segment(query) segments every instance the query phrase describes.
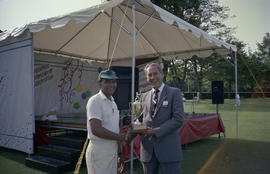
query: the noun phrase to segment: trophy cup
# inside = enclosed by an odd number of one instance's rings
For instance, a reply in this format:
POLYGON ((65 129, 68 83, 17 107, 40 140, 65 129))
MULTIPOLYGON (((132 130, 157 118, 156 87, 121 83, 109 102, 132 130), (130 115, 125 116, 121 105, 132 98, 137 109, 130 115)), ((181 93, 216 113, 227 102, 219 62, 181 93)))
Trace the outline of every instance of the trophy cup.
POLYGON ((146 130, 147 128, 147 126, 143 124, 139 121, 139 117, 140 117, 142 112, 141 111, 141 103, 139 102, 137 97, 136 96, 135 102, 132 103, 132 104, 134 108, 134 115, 136 119, 135 120, 132 124, 132 130, 135 131, 146 130))

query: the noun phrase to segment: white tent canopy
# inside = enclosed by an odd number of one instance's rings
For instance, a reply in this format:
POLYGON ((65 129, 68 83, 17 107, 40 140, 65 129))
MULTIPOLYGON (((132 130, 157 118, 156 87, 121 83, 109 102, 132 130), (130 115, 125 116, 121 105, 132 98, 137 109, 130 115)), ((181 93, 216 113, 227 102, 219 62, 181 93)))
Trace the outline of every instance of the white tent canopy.
MULTIPOLYGON (((107 1, 98 5, 92 6, 86 9, 61 16, 51 18, 28 24, 23 27, 2 34, 0 40, 4 40, 9 36, 19 36, 24 30, 28 29, 33 33, 34 51, 40 52, 51 53, 55 54, 106 62, 111 58, 115 61, 131 58, 132 52, 132 20, 131 1, 117 0, 107 1)), ((162 56, 165 57, 178 55, 181 58, 189 58, 194 55, 201 57, 205 57, 210 56, 213 52, 222 55, 228 54, 230 50, 236 51, 236 46, 218 40, 199 29, 166 11, 151 3, 150 0, 138 0, 135 2, 136 10, 136 32, 138 33, 136 37, 136 59, 143 58, 150 58, 162 56)))

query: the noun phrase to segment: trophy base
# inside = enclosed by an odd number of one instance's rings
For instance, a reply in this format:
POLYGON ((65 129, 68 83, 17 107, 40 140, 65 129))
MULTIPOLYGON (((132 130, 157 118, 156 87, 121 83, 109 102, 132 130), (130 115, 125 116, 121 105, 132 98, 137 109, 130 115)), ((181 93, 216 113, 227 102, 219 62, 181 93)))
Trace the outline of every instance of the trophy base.
POLYGON ((147 128, 147 126, 142 124, 132 124, 132 129, 133 131, 140 130, 146 130, 147 128))

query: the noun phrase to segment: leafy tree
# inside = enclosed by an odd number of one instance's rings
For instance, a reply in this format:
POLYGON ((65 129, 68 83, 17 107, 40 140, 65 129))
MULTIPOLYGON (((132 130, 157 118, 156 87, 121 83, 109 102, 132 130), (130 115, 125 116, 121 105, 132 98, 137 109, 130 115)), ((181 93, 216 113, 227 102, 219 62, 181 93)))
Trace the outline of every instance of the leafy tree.
MULTIPOLYGON (((269 59, 270 51, 270 36, 268 32, 263 39, 262 43, 257 43, 258 51, 254 54, 251 53, 247 54, 244 49, 246 45, 244 42, 240 41, 233 36, 234 28, 227 27, 223 22, 229 17, 228 15, 229 7, 220 7, 217 0, 162 0, 164 1, 153 0, 154 3, 169 11, 175 15, 213 35, 218 38, 237 46, 238 85, 239 91, 250 91, 248 92, 257 91, 270 91, 270 57, 269 59)), ((167 83, 168 83, 172 86, 178 87, 184 90, 190 89, 190 84, 192 84, 192 90, 203 92, 203 91, 210 92, 211 81, 216 80, 223 80, 224 82, 225 91, 230 92, 234 91, 235 76, 234 55, 224 56, 219 56, 214 54, 204 60, 194 56, 190 59, 186 60, 180 60, 176 58, 170 61, 166 60, 163 61, 165 74, 167 83)))
POLYGON ((189 60, 179 60, 175 59, 170 62, 170 68, 169 70, 170 78, 168 82, 169 85, 183 89, 187 87, 187 84, 185 82, 188 72, 188 68, 187 68, 189 60))
POLYGON ((254 91, 262 93, 262 95, 256 95, 258 96, 253 95, 253 97, 270 97, 270 94, 265 94, 265 92, 270 92, 270 34, 268 33, 267 32, 263 38, 263 39, 262 43, 258 43, 257 45, 258 49, 257 49, 258 51, 253 54, 252 57, 260 61, 261 65, 257 71, 258 75, 259 74, 258 78, 258 82, 256 84, 254 91))
MULTIPOLYGON (((152 0, 152 2, 177 16, 194 25, 200 28, 217 36, 222 39, 227 38, 228 35, 231 35, 232 29, 225 26, 226 25, 222 22, 229 17, 227 13, 230 10, 226 7, 222 7, 218 4, 218 0, 161 0, 163 1, 156 0, 152 0)), ((171 61, 163 61, 164 67, 165 67, 164 71, 166 71, 165 76, 166 80, 170 85, 184 89, 188 88, 190 83, 185 83, 185 81, 190 80, 194 81, 193 90, 198 91, 202 91, 205 75, 209 70, 212 66, 211 62, 213 58, 207 59, 201 59, 195 56, 194 55, 191 59, 187 60, 180 60, 176 58, 171 61)), ((209 85, 207 89, 209 90, 209 85)), ((217 58, 217 56, 214 57, 217 58)))
POLYGON ((157 0, 152 0, 153 3, 165 9, 175 15, 197 27, 205 31, 210 32, 214 35, 219 37, 221 39, 230 39, 234 29, 227 27, 223 22, 231 16, 228 15, 229 7, 224 7, 219 5, 219 0, 161 0, 163 1, 157 0))
POLYGON ((257 55, 257 57, 261 58, 263 63, 267 64, 267 65, 270 70, 270 34, 268 33, 267 32, 263 38, 263 39, 262 43, 257 43, 258 50, 255 54, 257 55))
POLYGON ((237 53, 237 57, 238 63, 237 61, 238 67, 238 81, 239 91, 249 92, 253 92, 254 90, 257 92, 263 92, 263 87, 260 79, 262 79, 264 73, 263 73, 267 68, 266 64, 264 63, 264 59, 256 54, 249 54, 248 56, 244 50, 245 45, 243 42, 238 41, 233 43, 237 46, 238 51, 237 53))

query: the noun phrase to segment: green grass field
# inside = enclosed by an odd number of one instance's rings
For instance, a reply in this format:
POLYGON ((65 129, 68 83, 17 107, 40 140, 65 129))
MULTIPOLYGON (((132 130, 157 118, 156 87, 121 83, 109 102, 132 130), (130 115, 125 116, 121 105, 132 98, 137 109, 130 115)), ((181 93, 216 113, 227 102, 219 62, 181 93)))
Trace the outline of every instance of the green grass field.
MULTIPOLYGON (((189 144, 187 149, 184 153, 184 159, 182 165, 184 173, 189 174, 196 174, 194 173, 204 174, 269 174, 270 172, 270 99, 242 99, 238 114, 238 123, 239 127, 238 132, 238 138, 236 135, 236 117, 234 104, 234 100, 225 100, 225 104, 219 105, 219 109, 226 131, 226 139, 221 141, 216 138, 218 136, 212 136, 193 143, 189 144)), ((201 100, 195 107, 195 112, 215 113, 216 109, 216 105, 211 104, 211 100, 201 100)), ((191 102, 186 102, 186 108, 187 112, 192 112, 192 106, 191 102)))
MULTIPOLYGON (((216 134, 214 135, 189 144, 187 146, 183 151, 184 158, 182 162, 183 174, 265 174, 270 174, 270 99, 242 99, 238 114, 239 117, 238 122, 239 122, 238 137, 236 135, 236 128, 234 100, 225 99, 225 104, 219 106, 219 111, 223 121, 226 131, 226 139, 224 139, 222 135, 221 141, 216 134)), ((43 173, 36 170, 31 169, 24 166, 25 153, 9 150, 4 148, 0 148, 0 173, 36 174, 43 173)), ((194 111, 197 113, 216 113, 216 105, 211 104, 211 100, 202 100, 194 106, 194 111)), ((142 169, 138 160, 136 160, 134 168, 135 168, 134 174, 138 174, 142 173, 142 169)), ((191 101, 186 101, 186 112, 193 112, 191 101)), ((86 168, 82 168, 80 173, 87 173, 86 168)), ((127 165, 127 171, 129 168, 127 165)), ((67 172, 71 174, 73 172, 67 172)))

